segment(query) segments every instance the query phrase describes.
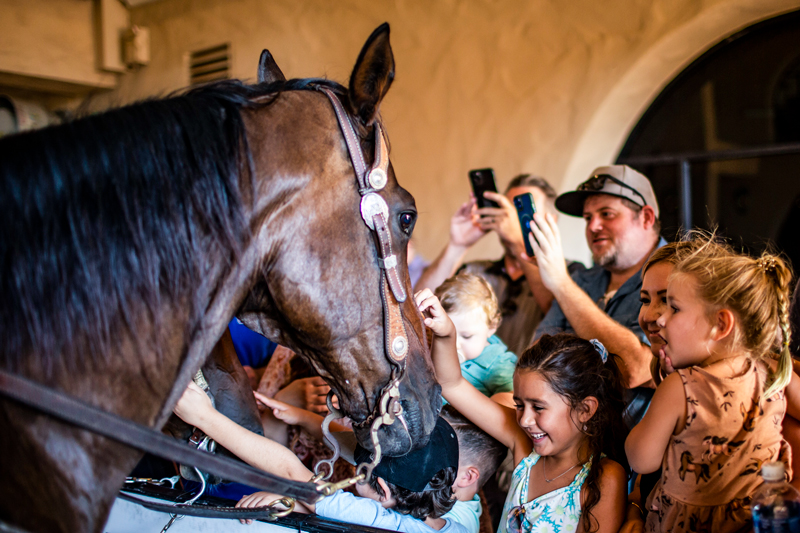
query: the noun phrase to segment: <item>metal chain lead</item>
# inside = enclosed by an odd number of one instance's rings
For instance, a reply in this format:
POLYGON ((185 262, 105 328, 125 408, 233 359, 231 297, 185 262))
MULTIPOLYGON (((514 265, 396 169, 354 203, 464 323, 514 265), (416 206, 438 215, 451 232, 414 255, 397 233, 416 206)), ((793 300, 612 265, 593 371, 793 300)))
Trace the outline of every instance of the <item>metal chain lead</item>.
POLYGON ((402 406, 400 403, 399 383, 402 377, 404 368, 398 371, 398 367, 394 367, 392 372, 393 376, 389 386, 385 389, 380 398, 379 411, 379 415, 374 420, 370 428, 370 437, 373 445, 374 453, 374 457, 370 463, 363 463, 357 467, 356 472, 357 476, 363 474, 365 480, 369 480, 375 467, 379 464, 382 457, 382 448, 378 436, 378 432, 381 426, 390 426, 402 413, 402 406))
POLYGON ((334 471, 334 464, 340 455, 340 447, 338 442, 333 436, 330 431, 330 424, 333 420, 342 418, 346 415, 333 406, 332 400, 334 396, 333 390, 330 390, 326 398, 327 406, 329 410, 329 414, 324 418, 322 426, 322 432, 326 445, 333 450, 333 454, 331 458, 322 460, 318 462, 314 469, 315 474, 319 475, 322 465, 328 466, 328 472, 321 478, 327 481, 332 475, 334 471))

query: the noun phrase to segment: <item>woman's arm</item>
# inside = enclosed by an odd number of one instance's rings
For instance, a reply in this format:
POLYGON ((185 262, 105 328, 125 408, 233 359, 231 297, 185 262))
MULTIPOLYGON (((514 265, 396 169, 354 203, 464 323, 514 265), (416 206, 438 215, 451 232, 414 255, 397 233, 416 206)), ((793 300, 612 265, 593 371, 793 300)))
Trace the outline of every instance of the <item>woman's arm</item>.
POLYGON ((631 430, 625 443, 626 454, 631 468, 636 472, 642 474, 654 472, 661 466, 663 457, 672 435, 678 430, 680 421, 685 419, 687 410, 684 388, 680 374, 674 373, 666 377, 656 390, 644 418, 631 430))
MULTIPOLYGON (((581 520, 583 526, 578 528, 579 531, 595 531, 599 533, 617 533, 625 520, 627 504, 627 474, 622 466, 609 459, 602 459, 602 472, 599 479, 600 499, 596 505, 590 510, 591 517, 586 513, 582 513, 581 520), (585 527, 588 519, 591 523, 589 528, 585 527), (594 530, 595 526, 600 528, 594 530)), ((582 490, 582 499, 585 499, 586 487, 585 484, 582 490)))
POLYGON ((191 382, 174 409, 175 414, 189 424, 199 428, 211 438, 250 465, 276 475, 298 481, 308 481, 313 473, 286 447, 250 431, 237 424, 215 410, 206 394, 191 382))
POLYGON ((502 406, 485 396, 463 378, 457 356, 455 328, 435 295, 426 288, 415 295, 416 302, 425 319, 425 325, 433 330, 434 336, 431 356, 438 381, 442 387, 442 394, 449 403, 472 422, 512 450, 516 462, 530 454, 532 443, 526 433, 517 425, 515 410, 502 406))

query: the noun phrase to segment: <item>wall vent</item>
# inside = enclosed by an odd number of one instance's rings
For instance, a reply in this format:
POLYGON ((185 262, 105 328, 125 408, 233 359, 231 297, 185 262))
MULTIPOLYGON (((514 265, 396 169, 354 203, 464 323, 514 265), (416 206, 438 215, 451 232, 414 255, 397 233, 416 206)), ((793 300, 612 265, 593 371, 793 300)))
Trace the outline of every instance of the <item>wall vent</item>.
POLYGON ((225 43, 208 48, 191 52, 190 57, 190 84, 195 85, 230 78, 230 43, 225 43))

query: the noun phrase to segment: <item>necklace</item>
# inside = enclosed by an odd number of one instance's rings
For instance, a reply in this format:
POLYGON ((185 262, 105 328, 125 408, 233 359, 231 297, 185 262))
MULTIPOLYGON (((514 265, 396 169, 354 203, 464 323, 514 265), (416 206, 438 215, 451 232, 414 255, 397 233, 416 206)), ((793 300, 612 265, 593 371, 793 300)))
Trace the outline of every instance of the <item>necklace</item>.
POLYGON ((552 479, 548 479, 546 473, 546 456, 543 457, 543 475, 544 479, 548 484, 562 477, 572 470, 576 467, 581 465, 584 463, 579 462, 572 466, 568 469, 562 473, 552 479))

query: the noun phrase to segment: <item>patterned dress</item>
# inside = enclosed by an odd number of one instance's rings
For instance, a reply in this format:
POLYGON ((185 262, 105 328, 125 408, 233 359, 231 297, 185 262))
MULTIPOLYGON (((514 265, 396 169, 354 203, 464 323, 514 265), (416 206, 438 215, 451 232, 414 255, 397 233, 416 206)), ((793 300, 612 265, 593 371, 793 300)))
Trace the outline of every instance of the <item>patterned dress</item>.
POLYGON ((569 533, 577 531, 581 516, 581 489, 591 467, 591 459, 585 463, 570 485, 550 492, 527 502, 530 472, 541 456, 533 452, 518 464, 513 473, 510 488, 503 511, 498 533, 534 532, 539 533, 569 533))
POLYGON ((721 532, 752 531, 750 497, 761 484, 760 469, 764 462, 783 460, 789 473, 791 452, 781 433, 782 422, 786 409, 785 393, 781 390, 766 400, 760 401, 766 379, 766 369, 760 364, 751 363, 745 373, 732 378, 719 378, 699 367, 677 370, 683 381, 687 404, 686 427, 678 434, 672 436, 662 463, 662 476, 647 500, 648 514, 645 532, 721 532))

